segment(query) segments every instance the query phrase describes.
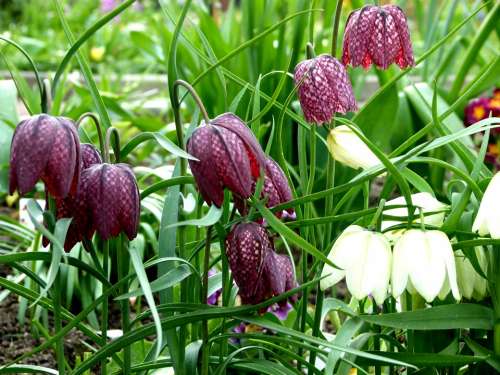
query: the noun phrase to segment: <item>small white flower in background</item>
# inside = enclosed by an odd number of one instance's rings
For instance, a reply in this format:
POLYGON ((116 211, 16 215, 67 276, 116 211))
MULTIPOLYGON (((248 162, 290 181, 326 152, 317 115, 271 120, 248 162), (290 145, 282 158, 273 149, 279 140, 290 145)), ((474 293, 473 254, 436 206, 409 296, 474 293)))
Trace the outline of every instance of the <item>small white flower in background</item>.
MULTIPOLYGON (((429 193, 425 192, 419 192, 421 193, 412 194, 412 203, 416 208, 414 218, 414 223, 421 223, 418 207, 422 210, 424 214, 432 212, 443 211, 435 214, 424 216, 424 224, 439 227, 444 223, 445 211, 449 206, 439 201, 429 193)), ((407 207, 400 207, 402 208, 397 208, 385 210, 384 215, 394 216, 403 218, 408 217, 408 211, 407 207)), ((405 229, 399 230, 392 230, 384 233, 390 240, 394 242, 404 233, 405 229)), ((383 220, 381 224, 381 230, 384 231, 390 227, 393 226, 404 223, 404 221, 390 220, 383 220)), ((387 206, 396 205, 406 205, 406 201, 404 197, 397 197, 397 198, 387 201, 385 205, 387 206)))
POLYGON ((322 290, 326 289, 337 283, 345 277, 348 290, 355 298, 359 300, 369 295, 373 296, 377 304, 382 304, 387 295, 388 286, 390 277, 391 265, 391 247, 389 242, 383 234, 371 231, 356 225, 352 225, 345 229, 335 242, 328 256, 328 257, 339 269, 330 266, 326 264, 323 269, 322 276, 330 275, 320 281, 320 286, 322 290))
POLYGON ((395 298, 399 297, 406 288, 411 293, 417 292, 428 302, 432 301, 438 296, 443 299, 450 290, 456 300, 460 300, 460 294, 458 289, 454 255, 450 241, 445 233, 437 230, 426 231, 418 229, 412 229, 407 231, 399 238, 394 247, 393 256, 391 281, 392 285, 392 293, 395 298))
POLYGON ((484 194, 476 217, 473 224, 472 229, 474 232, 478 232, 482 236, 489 235, 494 239, 500 239, 500 210, 498 207, 498 201, 500 193, 500 172, 497 172, 488 185, 484 194))
MULTIPOLYGON (((19 222, 23 225, 30 229, 34 230, 36 229, 30 217, 28 212, 27 205, 31 198, 21 198, 19 201, 19 222)), ((38 199, 37 202, 43 210, 45 207, 45 200, 42 200, 38 199)))
MULTIPOLYGON (((477 302, 485 298, 487 294, 487 280, 478 273, 477 272, 470 261, 460 249, 455 252, 455 261, 456 265, 458 286, 461 294, 467 299, 474 298, 477 302)), ((487 271, 488 261, 484 248, 479 246, 474 248, 474 250, 479 266, 485 275, 487 271)))
POLYGON ((328 148, 333 158, 339 162, 355 169, 361 168, 366 169, 378 165, 382 165, 380 161, 367 145, 346 125, 341 125, 331 130, 327 138, 327 142, 328 148))

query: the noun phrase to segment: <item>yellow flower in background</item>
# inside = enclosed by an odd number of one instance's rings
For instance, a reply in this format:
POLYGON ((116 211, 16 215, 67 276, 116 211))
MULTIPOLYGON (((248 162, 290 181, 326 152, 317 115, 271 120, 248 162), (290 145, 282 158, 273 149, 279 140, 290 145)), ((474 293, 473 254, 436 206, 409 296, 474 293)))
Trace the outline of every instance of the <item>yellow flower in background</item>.
POLYGON ((355 169, 361 168, 366 169, 381 164, 380 160, 377 157, 363 141, 346 125, 341 125, 331 130, 327 138, 327 142, 328 148, 333 158, 339 162, 345 165, 355 169))
POLYGON ((105 47, 101 47, 92 47, 90 51, 90 59, 95 62, 101 62, 103 59, 105 52, 105 47))

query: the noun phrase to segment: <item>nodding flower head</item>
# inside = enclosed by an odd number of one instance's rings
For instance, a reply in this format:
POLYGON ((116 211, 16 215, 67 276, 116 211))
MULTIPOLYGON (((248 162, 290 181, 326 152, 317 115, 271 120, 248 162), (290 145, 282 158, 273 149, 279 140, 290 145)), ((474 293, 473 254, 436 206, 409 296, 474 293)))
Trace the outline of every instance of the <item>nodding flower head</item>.
POLYGON ((345 68, 338 60, 328 55, 321 55, 315 58, 305 60, 298 64, 295 69, 294 76, 295 83, 299 85, 298 90, 299 99, 306 121, 319 124, 327 122, 330 122, 336 112, 344 114, 349 111, 355 111, 357 107, 350 81, 345 68))
POLYGON ((361 66, 368 68, 372 63, 385 70, 393 63, 398 64, 403 69, 414 65, 414 58, 406 16, 400 7, 392 5, 376 6, 368 5, 351 13, 348 19, 344 35, 342 61, 344 65, 361 66))
MULTIPOLYGON (((292 193, 286 177, 280 166, 272 158, 267 157, 265 161, 265 166, 264 183, 261 194, 261 198, 267 198, 266 205, 268 208, 272 208, 278 205, 292 200, 292 193)), ((295 210, 292 208, 275 213, 277 217, 282 218, 295 219, 295 210)), ((235 200, 235 204, 241 214, 245 215, 248 212, 244 201, 236 198, 235 200)))
POLYGON ((222 206, 224 195, 224 188, 228 188, 236 196, 243 199, 249 198, 254 191, 254 183, 260 175, 260 170, 265 164, 265 156, 258 141, 240 118, 231 113, 226 113, 219 116, 195 130, 187 143, 187 151, 199 160, 189 160, 190 167, 201 194, 208 204, 214 204, 218 207, 222 206))
MULTIPOLYGON (((243 304, 257 304, 268 298, 279 295, 297 286, 293 273, 291 261, 287 256, 275 254, 273 243, 264 227, 256 223, 241 223, 234 226, 226 239, 226 250, 230 267, 235 281, 239 288, 239 294, 243 304)), ((282 300, 281 304, 286 306, 286 300, 282 300)))
POLYGON ((85 206, 91 222, 91 228, 97 231, 101 237, 105 240, 118 235, 123 231, 130 240, 136 237, 138 229, 140 209, 140 202, 139 193, 135 177, 129 166, 125 164, 113 164, 103 163, 93 165, 83 171, 81 187, 85 206))
POLYGON ((37 181, 41 179, 45 184, 47 192, 55 198, 65 198, 71 191, 76 193, 80 171, 80 149, 78 135, 73 120, 61 117, 54 117, 43 114, 29 118, 23 121, 17 126, 13 136, 11 148, 10 161, 9 190, 10 195, 17 189, 22 196, 34 188, 37 181))
MULTIPOLYGON (((94 231, 86 207, 84 198, 83 189, 79 188, 77 193, 73 194, 71 193, 65 198, 58 198, 55 200, 56 210, 56 219, 67 218, 73 218, 68 229, 64 245, 64 249, 67 251, 71 250, 75 244, 83 240, 84 237, 90 239, 94 231)), ((80 144, 81 158, 81 163, 80 167, 82 172, 93 165, 102 163, 101 157, 97 149, 92 144, 80 144)), ((49 241, 44 236, 44 245, 46 246, 49 241)))

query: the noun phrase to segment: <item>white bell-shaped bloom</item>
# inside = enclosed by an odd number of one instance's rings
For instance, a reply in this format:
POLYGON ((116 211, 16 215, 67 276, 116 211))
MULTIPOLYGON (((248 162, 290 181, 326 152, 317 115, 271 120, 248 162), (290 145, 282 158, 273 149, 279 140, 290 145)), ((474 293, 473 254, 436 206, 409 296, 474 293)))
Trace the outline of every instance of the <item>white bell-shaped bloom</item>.
MULTIPOLYGON (((418 208, 421 209, 424 214, 435 212, 435 214, 428 215, 424 215, 424 224, 439 227, 443 224, 445 216, 445 211, 449 206, 446 204, 439 201, 429 193, 425 192, 419 192, 421 193, 412 194, 412 203, 416 208, 414 218, 414 223, 419 223, 421 222, 418 208)), ((384 215, 406 218, 408 217, 408 211, 407 207, 403 207, 399 208, 389 209, 384 211, 384 215)), ((395 229, 384 233, 392 242, 396 242, 399 237, 404 233, 405 229, 395 229)), ((388 228, 400 224, 406 221, 392 220, 383 220, 381 223, 381 230, 384 231, 388 228)), ((406 205, 406 201, 404 197, 401 196, 386 202, 385 206, 398 205, 406 205)))
POLYGON ((333 158, 343 164, 355 169, 361 168, 365 169, 382 164, 375 154, 371 150, 347 125, 341 125, 331 130, 327 138, 327 142, 328 148, 333 158))
POLYGON ((484 236, 489 234, 493 239, 500 239, 500 210, 498 206, 500 191, 500 172, 497 172, 488 185, 484 194, 476 217, 473 224, 472 230, 479 233, 479 235, 484 236))
POLYGON ((369 294, 373 296, 377 304, 382 304, 387 295, 389 281, 390 277, 392 253, 390 244, 383 234, 371 231, 356 225, 352 225, 345 229, 335 242, 328 256, 329 259, 340 269, 334 268, 326 264, 323 269, 322 276, 330 275, 320 281, 320 286, 322 290, 326 289, 337 283, 345 277, 348 289, 355 298, 360 299, 367 297, 369 294))
POLYGON ((439 295, 443 297, 442 291, 447 292, 450 288, 456 301, 460 299, 453 250, 450 241, 445 233, 437 230, 428 231, 417 229, 412 229, 405 232, 397 241, 394 248, 391 280, 393 297, 398 298, 406 288, 411 293, 416 291, 428 302, 432 301, 439 295))
MULTIPOLYGON (((479 301, 485 298, 487 294, 487 280, 476 271, 471 262, 460 249, 455 252, 455 259, 457 274, 458 287, 462 296, 468 299, 474 298, 475 300, 479 301)), ((477 246, 474 250, 479 266, 485 275, 487 271, 488 261, 487 256, 483 247, 477 246)))

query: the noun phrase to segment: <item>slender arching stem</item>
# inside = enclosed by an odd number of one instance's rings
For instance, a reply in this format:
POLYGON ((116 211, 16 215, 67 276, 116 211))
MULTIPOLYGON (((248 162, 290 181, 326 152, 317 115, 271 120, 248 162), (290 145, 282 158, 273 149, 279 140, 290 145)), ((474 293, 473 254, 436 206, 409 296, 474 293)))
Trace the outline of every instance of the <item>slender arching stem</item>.
POLYGON ((312 45, 309 41, 306 45, 306 53, 307 59, 310 59, 315 57, 316 56, 315 53, 313 43, 312 45))
POLYGON ((332 36, 332 43, 331 56, 336 57, 337 46, 338 38, 338 32, 341 14, 342 8, 343 0, 338 0, 334 18, 334 22, 332 36))
POLYGON ((104 139, 100 122, 96 114, 89 112, 85 112, 87 113, 82 114, 76 122, 76 126, 77 128, 80 126, 84 119, 88 118, 92 119, 95 125, 97 132, 98 136, 101 155, 104 157, 105 151, 105 146, 104 139))
POLYGON ((187 82, 183 80, 176 80, 174 83, 174 101, 178 104, 180 104, 179 99, 179 86, 182 86, 186 88, 193 98, 198 106, 207 125, 209 122, 209 117, 205 107, 201 99, 193 87, 187 82))
POLYGON ((51 109, 52 105, 52 98, 50 85, 50 81, 46 78, 42 81, 43 85, 42 96, 41 102, 42 106, 42 112, 47 113, 49 113, 51 109))
POLYGON ((107 130, 106 135, 104 151, 103 159, 104 157, 104 162, 108 163, 110 162, 109 147, 110 149, 111 136, 114 136, 113 148, 115 157, 115 161, 117 164, 120 160, 120 148, 119 146, 120 142, 119 137, 119 133, 117 129, 113 127, 111 127, 107 130))

